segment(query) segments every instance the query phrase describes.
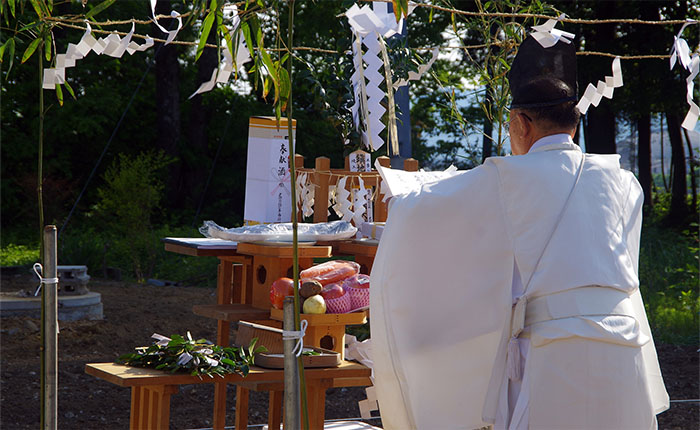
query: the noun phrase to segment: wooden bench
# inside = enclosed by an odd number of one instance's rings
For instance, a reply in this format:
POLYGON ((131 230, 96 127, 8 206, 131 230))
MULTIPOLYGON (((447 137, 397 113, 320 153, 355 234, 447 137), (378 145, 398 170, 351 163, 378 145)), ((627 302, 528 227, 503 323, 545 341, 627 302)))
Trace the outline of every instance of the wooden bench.
MULTIPOLYGON (((132 367, 111 363, 89 363, 85 368, 86 373, 120 386, 131 388, 130 429, 169 429, 170 396, 178 392, 181 385, 210 383, 239 385, 247 387, 238 391, 242 396, 237 398, 235 428, 247 428, 248 398, 248 389, 270 391, 270 428, 280 429, 280 413, 283 385, 283 370, 276 370, 253 367, 245 378, 234 374, 223 377, 199 377, 181 373, 174 374, 152 369, 132 367)), ((313 368, 304 370, 307 386, 307 395, 311 429, 323 429, 324 422, 326 389, 333 387, 370 385, 370 369, 360 364, 343 361, 340 366, 332 368, 313 368)))

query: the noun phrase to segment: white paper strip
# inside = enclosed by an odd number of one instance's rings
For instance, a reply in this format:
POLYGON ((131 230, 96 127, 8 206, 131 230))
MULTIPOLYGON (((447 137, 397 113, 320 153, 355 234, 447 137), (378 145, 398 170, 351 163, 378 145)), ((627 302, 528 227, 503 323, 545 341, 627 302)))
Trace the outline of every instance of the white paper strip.
POLYGON ((361 177, 358 177, 359 188, 355 190, 353 202, 353 220, 355 226, 359 226, 366 221, 365 217, 367 200, 367 190, 364 185, 364 182, 361 177))
POLYGON ((575 36, 574 34, 562 31, 554 28, 557 22, 562 19, 565 15, 563 14, 556 19, 549 19, 543 24, 531 27, 534 31, 531 35, 542 47, 547 48, 554 46, 559 40, 561 40, 566 43, 570 43, 575 36))
POLYGON ((305 173, 304 184, 302 194, 302 212, 304 217, 308 217, 313 215, 313 207, 315 202, 314 195, 314 186, 311 182, 305 173))
POLYGON ((435 47, 432 51, 432 55, 430 59, 427 63, 418 66, 418 72, 409 71, 408 75, 408 79, 401 79, 397 81, 393 84, 394 89, 397 89, 402 86, 407 85, 409 81, 414 81, 419 79, 427 72, 438 57, 439 52, 439 48, 435 47))
POLYGON ((182 26, 182 20, 179 13, 175 11, 171 11, 171 17, 176 18, 178 22, 178 27, 174 30, 168 30, 159 24, 156 18, 155 9, 157 0, 151 0, 152 19, 156 26, 164 33, 168 34, 165 44, 166 45, 172 42, 180 30, 182 26))
POLYGON ((351 222, 353 216, 352 207, 351 193, 346 189, 347 177, 343 177, 338 180, 336 188, 336 203, 333 208, 336 213, 340 216, 343 221, 351 222))
POLYGON ((224 46, 222 50, 223 56, 222 62, 217 68, 213 70, 210 80, 203 83, 200 86, 189 98, 190 99, 196 95, 210 91, 215 87, 216 83, 226 83, 235 69, 239 71, 243 69, 243 65, 251 60, 250 52, 240 34, 236 37, 235 33, 240 21, 236 5, 227 5, 224 9, 224 14, 232 16, 232 28, 229 32, 230 36, 236 40, 237 44, 235 50, 236 60, 233 59, 233 54, 229 51, 228 46, 224 46))
POLYGON ((56 80, 56 69, 50 68, 46 68, 45 70, 44 68, 43 81, 43 86, 42 84, 43 89, 53 89, 55 88, 56 80))
MULTIPOLYGON (((384 38, 389 37, 401 32, 404 24, 402 17, 397 24, 394 13, 388 11, 388 4, 384 2, 373 2, 373 8, 366 4, 361 8, 355 3, 345 14, 351 27, 356 40, 353 44, 353 59, 355 71, 351 78, 351 83, 353 87, 355 102, 352 108, 353 117, 357 129, 361 131, 363 144, 368 148, 377 149, 383 146, 384 142, 380 134, 385 127, 381 120, 385 112, 382 102, 386 96, 380 88, 384 78, 380 72, 383 63, 379 56, 381 49, 377 34, 384 38), (363 54, 363 44, 367 49, 363 54)), ((409 3, 409 14, 415 8, 415 4, 409 3)))
POLYGON ((117 34, 110 34, 106 39, 108 43, 104 50, 104 54, 117 58, 120 58, 124 55, 133 35, 135 29, 135 25, 136 24, 132 23, 132 27, 129 33, 125 37, 121 39, 117 34))
POLYGON ((698 21, 687 19, 687 21, 681 28, 676 36, 674 36, 674 42, 671 49, 670 64, 670 69, 673 69, 677 59, 685 69, 690 70, 691 59, 690 54, 690 49, 686 41, 681 36, 686 27, 692 24, 698 24, 698 21))
POLYGON ((131 41, 128 45, 126 51, 132 56, 134 52, 139 52, 144 51, 154 45, 154 39, 147 35, 146 36, 145 43, 139 45, 136 41, 131 41))
POLYGON ((589 84, 586 89, 583 95, 578 102, 577 107, 582 115, 587 113, 587 111, 591 105, 597 107, 603 96, 612 100, 614 89, 622 86, 623 82, 620 59, 618 56, 612 61, 612 76, 606 76, 604 80, 598 81, 597 85, 589 84))
POLYGON ((153 46, 154 42, 148 35, 145 43, 139 44, 131 40, 135 30, 135 26, 132 22, 132 27, 129 33, 123 39, 114 33, 98 40, 93 37, 91 33, 92 30, 89 22, 86 22, 86 29, 81 39, 78 44, 69 43, 65 54, 57 54, 56 59, 55 68, 48 68, 44 69, 44 77, 42 87, 45 89, 54 89, 56 84, 65 84, 65 69, 76 66, 76 61, 82 59, 92 51, 98 54, 105 54, 117 58, 123 57, 124 52, 132 53, 139 51, 144 51, 153 46))
POLYGON ((691 72, 686 80, 687 84, 687 101, 690 107, 690 108, 681 126, 689 131, 694 129, 700 115, 700 107, 694 102, 692 98, 694 86, 694 79, 698 76, 700 69, 700 55, 696 54, 692 57, 689 67, 691 72))

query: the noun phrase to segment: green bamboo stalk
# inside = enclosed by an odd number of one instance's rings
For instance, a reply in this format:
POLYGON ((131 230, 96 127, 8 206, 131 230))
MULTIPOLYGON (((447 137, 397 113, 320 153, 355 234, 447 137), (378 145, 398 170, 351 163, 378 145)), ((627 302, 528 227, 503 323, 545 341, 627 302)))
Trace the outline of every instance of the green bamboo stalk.
POLYGON ((43 62, 43 40, 37 49, 39 60, 39 87, 40 91, 39 96, 39 124, 38 147, 38 162, 37 185, 38 204, 39 214, 39 222, 40 226, 39 230, 40 236, 40 261, 43 261, 43 233, 44 223, 43 200, 43 139, 44 117, 43 69, 44 71, 43 62))
MULTIPOLYGON (((40 252, 40 261, 44 263, 44 239, 43 226, 44 222, 43 211, 43 132, 44 113, 43 82, 43 40, 37 49, 39 60, 39 125, 38 148, 38 168, 37 187, 39 214, 40 252)), ((40 335, 41 339, 40 358, 40 428, 44 430, 46 422, 45 404, 46 380, 45 352, 44 345, 46 336, 45 327, 45 322, 46 304, 45 295, 46 285, 42 284, 41 298, 41 324, 40 335)))
MULTIPOLYGON (((290 155, 291 185, 292 224, 293 226, 293 264, 294 300, 294 318, 295 330, 300 330, 300 312, 299 279, 298 238, 297 204, 296 187, 296 177, 295 154, 293 127, 292 102, 292 86, 290 83, 289 90, 289 95, 287 101, 287 114, 290 155)), ((304 429, 308 430, 309 424, 306 388, 302 356, 297 357, 298 363, 300 388, 302 424, 304 429)), ((288 39, 288 45, 289 54, 287 66, 287 70, 290 82, 292 82, 292 74, 293 52, 292 54, 293 39, 294 0, 289 0, 288 39)))

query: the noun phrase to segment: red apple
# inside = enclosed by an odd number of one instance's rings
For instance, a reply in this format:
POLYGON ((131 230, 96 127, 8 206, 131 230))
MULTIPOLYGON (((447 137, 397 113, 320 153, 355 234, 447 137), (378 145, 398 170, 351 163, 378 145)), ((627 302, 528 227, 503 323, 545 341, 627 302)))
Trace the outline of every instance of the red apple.
POLYGON ((326 301, 340 297, 341 297, 346 293, 342 286, 340 282, 334 282, 336 283, 326 284, 320 294, 326 301))
POLYGON ((283 277, 273 282, 270 289, 270 301, 273 307, 277 309, 283 309, 283 302, 285 297, 294 295, 293 280, 289 278, 283 277))

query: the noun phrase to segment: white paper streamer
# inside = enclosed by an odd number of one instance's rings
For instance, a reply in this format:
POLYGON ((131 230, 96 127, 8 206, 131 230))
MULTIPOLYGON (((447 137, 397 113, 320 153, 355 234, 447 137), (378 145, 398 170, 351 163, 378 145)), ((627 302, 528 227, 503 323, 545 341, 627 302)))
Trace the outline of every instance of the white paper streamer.
MULTIPOLYGON (((336 191, 337 187, 334 185, 329 185, 328 198, 328 203, 327 216, 331 216, 330 208, 331 209, 332 208, 335 212, 335 206, 337 203, 336 195, 336 191)), ((337 214, 340 216, 339 212, 337 214)))
POLYGON ((367 101, 367 111, 368 117, 363 118, 367 125, 367 133, 363 135, 363 142, 366 147, 376 150, 382 147, 384 142, 380 134, 385 127, 381 119, 385 113, 385 109, 381 102, 385 99, 385 94, 380 87, 384 80, 384 76, 379 72, 384 62, 378 57, 381 50, 381 46, 376 33, 365 36, 363 40, 364 45, 368 48, 363 57, 366 67, 363 73, 365 77, 368 81, 366 85, 367 101))
POLYGON ((308 217, 313 214, 314 194, 313 195, 312 185, 309 180, 308 174, 305 172, 301 172, 297 177, 296 186, 297 194, 299 198, 301 205, 301 210, 303 217, 308 217))
POLYGON ((408 75, 408 79, 401 79, 393 83, 394 90, 402 86, 407 85, 409 81, 414 81, 419 79, 427 72, 438 57, 439 52, 439 48, 436 47, 431 51, 432 55, 430 59, 427 63, 418 66, 418 72, 409 71, 408 75))
POLYGON ((674 38, 674 42, 671 49, 670 64, 670 69, 673 69, 677 59, 684 69, 690 70, 691 59, 690 54, 690 49, 686 41, 681 36, 686 27, 689 25, 698 23, 698 21, 687 19, 687 22, 683 25, 678 33, 674 38))
MULTIPOLYGON (((374 6, 365 5, 361 8, 355 3, 345 14, 353 31, 356 41, 353 45, 353 59, 355 67, 355 73, 350 77, 355 96, 355 103, 352 108, 353 116, 356 126, 362 133, 362 141, 365 146, 374 150, 378 149, 385 143, 379 134, 385 127, 381 120, 385 112, 384 108, 381 103, 385 96, 384 92, 379 87, 385 79, 379 71, 383 64, 379 56, 381 49, 378 37, 388 38, 401 32, 404 24, 402 17, 397 24, 394 13, 388 11, 388 4, 384 2, 374 2, 374 6), (364 44, 366 50, 362 53, 364 44), (360 125, 364 122, 364 128, 360 125)), ((410 2, 408 14, 417 6, 410 2)))
POLYGON ((335 213, 340 217, 342 221, 351 222, 353 216, 351 194, 346 188, 347 178, 344 176, 339 179, 336 187, 335 188, 335 200, 336 202, 333 206, 335 213))
POLYGON ((393 86, 392 82, 390 61, 384 40, 378 36, 378 39, 380 43, 384 68, 387 91, 386 90, 388 108, 389 112, 387 120, 388 124, 387 137, 389 141, 390 147, 389 155, 398 155, 399 151, 398 134, 396 122, 395 102, 393 92, 393 86))
POLYGON ((87 28, 78 44, 69 43, 65 54, 57 54, 56 59, 55 68, 44 68, 43 89, 54 89, 56 84, 65 84, 65 69, 76 66, 76 61, 82 59, 92 51, 98 54, 105 54, 117 58, 122 57, 125 51, 131 54, 138 51, 144 51, 153 46, 154 42, 148 35, 144 44, 139 44, 131 40, 135 30, 135 26, 132 22, 132 27, 130 31, 124 38, 120 38, 117 34, 111 34, 98 40, 93 37, 91 33, 92 29, 88 21, 86 24, 87 28))
POLYGON ((236 5, 227 5, 224 9, 224 14, 232 17, 232 28, 229 33, 236 43, 235 62, 232 54, 226 45, 223 49, 223 58, 221 63, 217 68, 213 70, 210 80, 201 84, 200 87, 188 98, 190 99, 196 95, 206 92, 211 91, 217 83, 227 83, 235 68, 239 71, 243 68, 243 65, 251 60, 250 52, 245 43, 243 37, 236 37, 235 32, 240 23, 236 5))
POLYGON ((159 24, 156 18, 155 9, 157 0, 151 0, 152 19, 156 26, 164 33, 168 34, 165 44, 166 45, 172 42, 180 30, 182 26, 182 20, 179 13, 173 10, 170 14, 172 18, 176 18, 178 22, 177 28, 173 30, 168 30, 159 24))
POLYGON ((371 136, 371 126, 369 122, 368 100, 366 86, 366 80, 364 76, 364 65, 362 57, 362 39, 356 32, 353 35, 354 40, 352 45, 353 55, 353 60, 355 71, 351 77, 351 83, 353 87, 354 98, 355 102, 352 107, 353 120, 356 128, 361 131, 363 137, 363 141, 367 147, 371 148, 371 140, 369 143, 365 142, 365 136, 371 136), (364 123, 366 130, 360 127, 364 123), (362 112, 362 121, 360 117, 360 109, 362 112))
POLYGON ((167 346, 167 345, 171 340, 171 339, 162 335, 155 333, 153 333, 151 337, 157 340, 156 344, 160 346, 167 346))
POLYGON ((134 22, 132 23, 132 27, 130 31, 124 38, 120 38, 118 35, 113 33, 106 37, 107 46, 104 49, 103 53, 110 56, 117 58, 121 58, 126 50, 130 42, 134 32, 135 28, 134 22))
POLYGON ((700 115, 700 107, 694 102, 692 98, 695 78, 697 77, 700 69, 700 56, 696 53, 692 58, 689 67, 691 72, 687 79, 687 101, 690 107, 688 112, 681 126, 689 131, 694 129, 700 115))
POLYGON ((379 409, 378 402, 376 395, 376 389, 373 385, 365 389, 367 398, 358 402, 359 407, 361 416, 364 419, 371 419, 371 412, 379 409))
POLYGON ((588 85, 583 95, 578 102, 577 107, 582 115, 585 114, 591 105, 597 107, 603 97, 610 99, 613 97, 614 88, 622 87, 623 83, 620 59, 621 58, 617 57, 612 61, 612 76, 606 76, 604 80, 598 81, 597 85, 589 84, 588 85))
POLYGON ((308 217, 312 215, 314 211, 313 208, 315 202, 313 185, 308 179, 305 183, 302 195, 302 212, 304 217, 308 217))
POLYGON ((154 45, 154 39, 147 35, 146 38, 145 43, 141 44, 136 43, 135 41, 131 41, 127 46, 126 50, 131 56, 135 52, 139 52, 144 51, 154 45))
POLYGON ((359 189, 355 190, 353 202, 353 220, 355 226, 359 226, 365 221, 364 217, 366 212, 367 196, 367 190, 364 185, 363 178, 358 176, 359 189))
POLYGON ((700 115, 700 108, 693 100, 694 79, 697 77, 700 66, 700 59, 698 54, 694 54, 691 58, 689 45, 681 36, 686 27, 693 24, 698 24, 698 21, 689 19, 681 28, 676 36, 674 36, 674 42, 671 49, 670 64, 670 69, 674 68, 677 59, 683 68, 689 71, 690 73, 686 80, 687 84, 687 92, 686 99, 689 106, 689 110, 682 124, 683 128, 690 130, 694 129, 700 115))
POLYGON ((547 48, 554 46, 559 40, 569 44, 575 36, 574 34, 570 33, 554 28, 557 22, 566 16, 563 14, 556 19, 550 19, 543 24, 531 27, 534 31, 531 35, 542 47, 547 48))

